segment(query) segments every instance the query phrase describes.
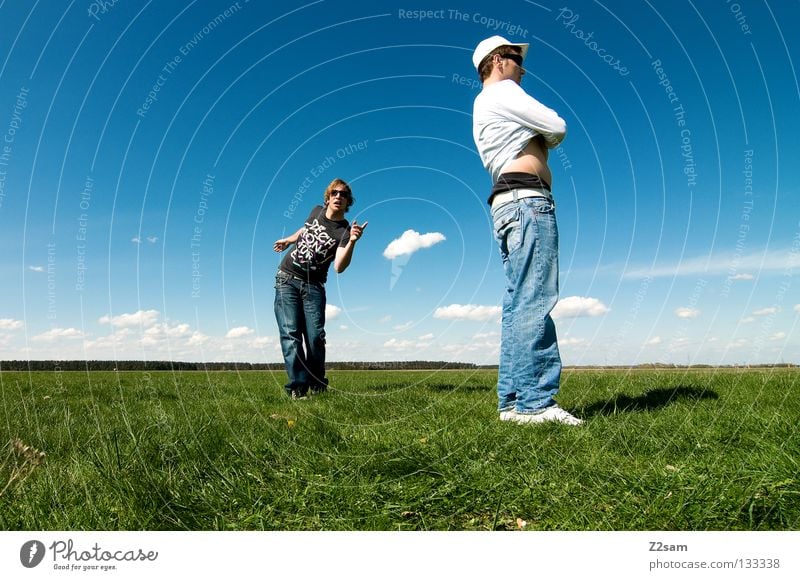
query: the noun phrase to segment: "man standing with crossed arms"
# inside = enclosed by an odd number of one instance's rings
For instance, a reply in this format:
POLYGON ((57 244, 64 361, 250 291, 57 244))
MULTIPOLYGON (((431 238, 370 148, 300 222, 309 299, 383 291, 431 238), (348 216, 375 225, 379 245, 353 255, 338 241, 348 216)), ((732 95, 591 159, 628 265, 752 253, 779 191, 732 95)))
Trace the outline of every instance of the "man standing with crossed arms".
POLYGON ((551 190, 551 173, 547 163, 548 149, 557 147, 566 134, 566 125, 556 112, 529 96, 519 85, 524 72, 522 64, 530 45, 512 43, 500 36, 494 36, 481 42, 474 51, 473 61, 484 87, 475 100, 473 112, 473 136, 482 161, 493 179, 493 188, 488 199, 506 276, 506 287, 503 300, 500 359, 498 382, 499 419, 523 424, 553 421, 569 425, 581 425, 582 421, 557 405, 553 397, 558 393, 562 366, 557 342, 555 326, 550 314, 558 299, 558 234, 551 190))

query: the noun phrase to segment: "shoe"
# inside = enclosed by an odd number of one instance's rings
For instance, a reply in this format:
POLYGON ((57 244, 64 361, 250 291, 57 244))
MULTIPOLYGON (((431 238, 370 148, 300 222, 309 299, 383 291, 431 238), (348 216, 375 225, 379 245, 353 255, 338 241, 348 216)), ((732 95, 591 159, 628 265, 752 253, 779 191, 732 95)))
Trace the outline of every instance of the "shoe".
POLYGON ((515 421, 517 417, 517 411, 513 408, 503 410, 499 412, 499 417, 500 421, 515 421))
POLYGON ((291 399, 294 400, 304 400, 308 398, 307 394, 306 392, 302 392, 296 389, 292 389, 291 394, 291 399))
POLYGON ((310 394, 314 396, 325 393, 327 390, 327 386, 323 386, 325 387, 312 387, 310 390, 310 394))
POLYGON ((512 420, 520 424, 530 424, 550 422, 556 422, 568 425, 577 426, 582 425, 583 421, 575 417, 571 414, 557 405, 553 405, 539 412, 530 414, 524 413, 516 413, 516 417, 512 420))

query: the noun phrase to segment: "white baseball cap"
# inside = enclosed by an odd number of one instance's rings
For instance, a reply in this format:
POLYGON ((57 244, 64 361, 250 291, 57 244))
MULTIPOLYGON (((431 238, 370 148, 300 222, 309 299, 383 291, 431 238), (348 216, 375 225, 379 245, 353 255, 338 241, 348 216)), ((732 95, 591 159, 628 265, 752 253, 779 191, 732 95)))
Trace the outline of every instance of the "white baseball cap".
POLYGON ((472 58, 475 68, 478 69, 483 59, 490 53, 497 48, 503 46, 515 46, 521 48, 521 55, 524 59, 528 53, 529 43, 513 43, 498 35, 496 35, 482 41, 477 45, 472 58))

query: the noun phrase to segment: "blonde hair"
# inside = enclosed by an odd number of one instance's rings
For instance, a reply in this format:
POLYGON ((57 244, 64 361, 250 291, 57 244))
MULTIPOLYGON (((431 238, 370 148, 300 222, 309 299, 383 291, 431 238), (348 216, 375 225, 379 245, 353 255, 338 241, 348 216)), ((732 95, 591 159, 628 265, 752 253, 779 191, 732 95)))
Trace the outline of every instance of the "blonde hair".
POLYGON ((335 189, 345 190, 347 195, 347 205, 344 212, 348 211, 355 201, 350 186, 343 180, 339 178, 335 178, 326 188, 324 194, 324 206, 327 206, 329 201, 331 192, 335 189))

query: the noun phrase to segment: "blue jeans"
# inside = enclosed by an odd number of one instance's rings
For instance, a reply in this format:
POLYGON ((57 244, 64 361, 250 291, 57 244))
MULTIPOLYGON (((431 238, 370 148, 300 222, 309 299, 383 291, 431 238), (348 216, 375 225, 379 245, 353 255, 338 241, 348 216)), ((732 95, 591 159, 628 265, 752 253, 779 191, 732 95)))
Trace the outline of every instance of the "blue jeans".
POLYGON ((325 374, 326 343, 324 326, 325 320, 326 295, 324 285, 306 282, 279 270, 276 275, 274 308, 279 331, 282 351, 289 380, 285 387, 286 392, 290 394, 294 390, 304 395, 310 388, 314 391, 324 390, 328 383, 325 374))
POLYGON ((499 245, 506 278, 506 288, 503 296, 499 374, 497 387, 500 411, 515 409, 519 413, 534 413, 555 404, 554 397, 559 389, 561 366, 555 326, 550 314, 558 299, 558 233, 553 202, 548 198, 532 197, 509 202, 492 209, 495 237, 499 245))

